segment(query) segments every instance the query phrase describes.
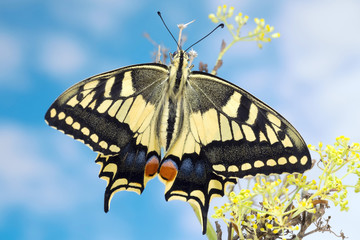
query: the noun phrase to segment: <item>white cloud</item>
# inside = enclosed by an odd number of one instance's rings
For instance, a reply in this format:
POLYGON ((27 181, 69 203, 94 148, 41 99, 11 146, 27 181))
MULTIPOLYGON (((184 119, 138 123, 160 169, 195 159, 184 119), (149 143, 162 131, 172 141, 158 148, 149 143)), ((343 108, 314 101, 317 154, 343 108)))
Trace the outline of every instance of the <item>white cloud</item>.
MULTIPOLYGON (((43 146, 37 138, 42 136, 39 132, 34 130, 26 130, 24 126, 12 124, 3 124, 0 128, 0 144, 1 148, 0 181, 1 190, 0 209, 7 209, 19 206, 23 207, 31 212, 42 213, 62 212, 64 209, 73 208, 78 202, 74 200, 81 197, 74 195, 74 188, 78 188, 78 183, 70 180, 64 173, 63 169, 55 162, 51 156, 46 157, 41 148, 45 148, 48 146, 43 146)), ((51 144, 51 140, 47 139, 43 141, 51 144)))
POLYGON ((346 134, 355 140, 360 139, 360 126, 356 123, 360 122, 360 113, 354 110, 360 100, 357 90, 360 86, 360 48, 358 42, 360 31, 356 30, 360 21, 358 10, 360 6, 360 1, 329 1, 319 0, 317 1, 285 2, 283 10, 279 17, 278 21, 275 25, 282 35, 280 39, 282 46, 281 58, 283 62, 281 68, 281 76, 282 94, 291 100, 286 103, 290 113, 293 105, 302 105, 302 109, 295 114, 299 116, 304 116, 310 120, 309 126, 316 141, 333 139, 340 134, 346 134))
POLYGON ((1 33, 0 31, 0 53, 1 51, 0 58, 0 73, 2 74, 13 71, 18 68, 22 61, 23 55, 22 57, 22 52, 20 43, 19 43, 18 39, 11 35, 2 31, 1 33))
MULTIPOLYGON (((360 8, 360 2, 354 0, 344 1, 313 0, 311 1, 285 1, 284 7, 275 26, 282 34, 280 39, 282 52, 280 58, 283 62, 279 69, 282 88, 282 93, 288 101, 283 104, 292 119, 297 119, 295 125, 306 131, 300 131, 307 139, 309 143, 316 144, 319 140, 327 144, 331 144, 336 136, 343 135, 350 137, 352 141, 360 141, 360 114, 358 110, 360 82, 360 48, 358 42, 360 31, 357 30, 360 20, 358 12, 360 8)), ((354 219, 359 213, 359 207, 352 205, 350 217, 340 213, 338 209, 329 212, 332 216, 331 224, 337 232, 342 229, 349 238, 357 236, 356 229, 352 229, 354 219)), ((330 234, 313 236, 316 238, 337 239, 330 234)), ((358 201, 359 196, 351 194, 349 198, 349 203, 358 201)))
POLYGON ((129 24, 124 20, 132 13, 139 10, 139 1, 137 0, 128 1, 106 0, 81 0, 79 1, 57 1, 51 6, 54 14, 61 22, 65 22, 72 25, 76 24, 82 27, 87 27, 87 30, 97 35, 102 34, 105 36, 114 32, 114 31, 119 32, 119 28, 124 24, 129 24))
POLYGON ((72 37, 58 34, 53 35, 44 37, 43 41, 40 47, 40 63, 39 65, 47 72, 54 76, 59 76, 60 78, 70 74, 73 74, 86 64, 87 55, 82 45, 73 38, 72 37))
POLYGON ((15 89, 22 90, 28 86, 28 82, 24 76, 23 72, 24 52, 22 41, 14 34, 8 31, 2 29, 0 32, 0 83, 2 88, 10 88, 15 89))
POLYGON ((356 31, 360 18, 358 11, 360 8, 360 3, 356 1, 321 1, 307 1, 287 3, 284 8, 284 15, 281 16, 280 22, 282 33, 282 38, 284 45, 284 55, 289 61, 286 68, 303 79, 330 81, 328 77, 333 76, 334 71, 343 71, 345 67, 358 59, 360 52, 358 41, 360 35, 360 31, 356 31))

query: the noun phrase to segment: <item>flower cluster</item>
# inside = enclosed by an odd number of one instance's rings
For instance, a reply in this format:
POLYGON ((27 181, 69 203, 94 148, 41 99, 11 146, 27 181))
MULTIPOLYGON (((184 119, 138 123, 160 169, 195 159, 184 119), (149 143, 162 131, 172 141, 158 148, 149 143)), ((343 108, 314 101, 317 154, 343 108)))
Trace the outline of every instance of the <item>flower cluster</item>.
POLYGON ((276 38, 280 37, 280 33, 274 33, 274 27, 266 24, 264 19, 255 18, 256 28, 248 33, 249 34, 241 37, 241 32, 242 28, 248 21, 249 17, 240 12, 234 16, 235 26, 227 20, 233 17, 234 13, 234 7, 226 7, 228 5, 218 6, 216 14, 213 13, 209 15, 210 20, 215 23, 223 22, 231 34, 233 38, 232 42, 227 45, 223 41, 222 47, 217 60, 214 68, 211 73, 215 75, 217 70, 222 64, 222 60, 223 56, 232 46, 234 44, 239 41, 253 41, 257 42, 258 47, 262 49, 264 42, 270 42, 272 38, 276 38))
MULTIPOLYGON (((347 196, 349 188, 353 188, 355 192, 360 192, 360 146, 357 142, 349 145, 349 139, 342 136, 337 138, 334 145, 327 145, 324 149, 322 143, 319 144, 319 148, 309 145, 309 148, 319 154, 320 159, 316 165, 323 171, 318 180, 308 180, 307 177, 301 174, 291 174, 287 175, 282 179, 278 176, 256 176, 253 180, 253 187, 248 189, 242 189, 238 194, 231 192, 228 194, 229 202, 220 208, 216 208, 216 213, 211 217, 220 219, 233 226, 240 239, 268 239, 268 237, 284 239, 288 236, 304 236, 306 229, 313 223, 319 222, 330 202, 332 202, 335 207, 339 206, 341 211, 348 210, 348 203, 347 196), (350 175, 355 175, 358 179, 355 185, 345 184, 344 178, 350 175)), ((327 228, 321 229, 321 225, 315 225, 319 228, 318 231, 331 231, 327 228)))
POLYGON ((331 201, 336 206, 340 206, 340 211, 349 210, 347 196, 349 188, 353 188, 355 192, 359 192, 360 188, 360 143, 355 143, 349 144, 350 139, 343 136, 341 136, 336 139, 335 145, 328 145, 324 148, 322 143, 320 142, 317 148, 313 146, 309 145, 310 149, 318 153, 320 157, 320 161, 318 163, 318 167, 323 171, 319 178, 318 191, 313 194, 312 198, 319 198, 331 201), (356 185, 349 185, 344 183, 344 179, 351 175, 355 175, 358 179, 356 185))
POLYGON ((234 7, 227 7, 227 5, 223 5, 218 7, 216 14, 210 14, 209 17, 212 22, 216 23, 223 22, 233 36, 233 42, 242 41, 256 41, 259 48, 262 48, 263 46, 261 42, 270 42, 272 38, 276 38, 280 37, 280 33, 274 33, 274 27, 266 24, 264 19, 255 18, 254 21, 256 24, 256 28, 248 33, 248 35, 240 37, 240 32, 242 28, 248 21, 249 17, 240 12, 236 15, 234 19, 236 23, 236 27, 232 24, 227 21, 233 16, 234 12, 234 7))

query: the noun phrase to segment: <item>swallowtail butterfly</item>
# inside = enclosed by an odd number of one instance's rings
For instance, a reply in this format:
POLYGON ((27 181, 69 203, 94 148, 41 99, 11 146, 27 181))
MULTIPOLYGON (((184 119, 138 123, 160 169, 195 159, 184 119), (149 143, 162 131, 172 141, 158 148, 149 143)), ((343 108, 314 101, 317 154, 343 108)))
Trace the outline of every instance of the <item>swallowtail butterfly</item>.
POLYGON ((142 193, 148 181, 157 175, 165 185, 165 200, 179 199, 188 202, 199 209, 202 219, 203 233, 205 235, 208 209, 212 197, 223 196, 226 183, 236 183, 237 178, 259 174, 301 173, 311 167, 311 158, 305 142, 297 131, 289 122, 273 109, 243 89, 219 77, 207 73, 191 70, 188 53, 180 49, 172 56, 170 65, 151 63, 128 66, 94 76, 75 84, 58 97, 46 113, 45 120, 52 127, 82 142, 99 154, 95 162, 101 165, 99 176, 107 181, 104 209, 107 213, 113 193, 124 190, 142 193))

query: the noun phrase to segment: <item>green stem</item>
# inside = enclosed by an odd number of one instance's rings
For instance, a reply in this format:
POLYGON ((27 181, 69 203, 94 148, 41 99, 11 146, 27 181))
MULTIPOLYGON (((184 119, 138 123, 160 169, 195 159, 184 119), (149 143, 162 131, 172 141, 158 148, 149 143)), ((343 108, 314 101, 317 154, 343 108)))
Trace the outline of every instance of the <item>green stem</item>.
POLYGON ((298 188, 293 194, 290 200, 287 200, 287 204, 285 205, 283 209, 287 209, 290 205, 292 202, 293 204, 294 198, 295 200, 296 194, 303 188, 296 187, 298 188))
POLYGON ((342 164, 337 168, 333 170, 333 174, 334 173, 338 171, 343 168, 343 167, 349 163, 349 162, 344 160, 343 164, 342 164))

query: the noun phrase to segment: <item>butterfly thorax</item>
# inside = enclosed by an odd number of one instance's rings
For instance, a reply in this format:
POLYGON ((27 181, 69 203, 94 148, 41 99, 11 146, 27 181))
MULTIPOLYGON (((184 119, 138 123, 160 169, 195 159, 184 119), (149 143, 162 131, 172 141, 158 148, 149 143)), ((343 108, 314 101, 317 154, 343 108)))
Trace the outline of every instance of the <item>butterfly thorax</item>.
POLYGON ((189 72, 188 61, 189 59, 187 53, 183 50, 181 50, 175 54, 171 60, 171 64, 169 66, 169 80, 168 78, 169 83, 168 94, 169 96, 174 102, 178 101, 179 97, 183 96, 183 90, 186 82, 188 78, 189 72))
POLYGON ((160 142, 162 147, 167 150, 177 138, 179 134, 183 124, 184 107, 183 102, 184 104, 184 90, 189 74, 188 60, 188 56, 186 52, 181 50, 172 57, 171 62, 169 66, 169 71, 167 93, 164 100, 161 113, 161 118, 159 130, 160 142))

